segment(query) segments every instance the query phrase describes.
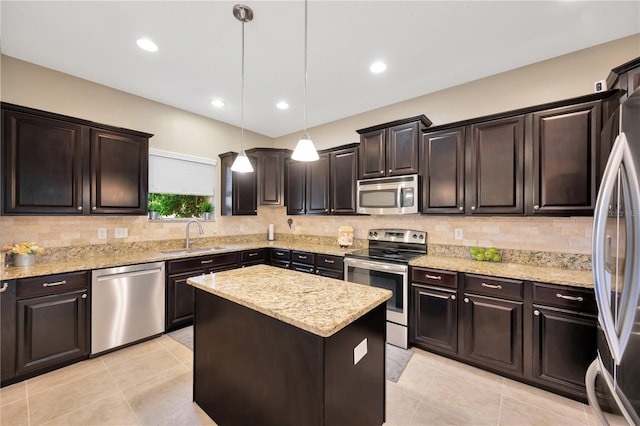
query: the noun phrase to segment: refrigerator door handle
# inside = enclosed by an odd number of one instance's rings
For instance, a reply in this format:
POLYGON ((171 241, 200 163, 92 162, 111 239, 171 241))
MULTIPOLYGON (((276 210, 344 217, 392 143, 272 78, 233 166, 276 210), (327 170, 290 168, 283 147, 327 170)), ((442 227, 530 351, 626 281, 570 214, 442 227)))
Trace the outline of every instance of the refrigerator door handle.
POLYGON ((591 364, 587 370, 585 377, 585 382, 588 402, 597 418, 603 426, 609 426, 609 423, 604 414, 597 400, 597 396, 595 388, 595 382, 598 375, 602 378, 621 413, 629 425, 640 425, 640 418, 631 404, 624 394, 618 393, 618 389, 613 379, 602 363, 599 355, 591 364))
POLYGON ((599 360, 596 358, 590 365, 587 370, 585 377, 585 381, 588 404, 601 425, 606 426, 610 426, 598 402, 595 385, 598 374, 600 374, 599 365, 599 360))
MULTIPOLYGON (((604 173, 594 212, 592 243, 592 258, 593 266, 594 290, 599 311, 598 319, 608 343, 613 360, 619 365, 630 337, 640 294, 640 285, 635 284, 640 276, 640 272, 633 261, 625 261, 624 282, 608 285, 605 274, 606 267, 605 246, 606 225, 608 213, 608 204, 613 193, 620 171, 622 176, 621 183, 626 186, 625 193, 625 208, 633 212, 640 212, 640 188, 638 184, 638 175, 634 167, 627 139, 624 133, 620 133, 613 146, 604 173), (620 290, 620 283, 623 287, 618 310, 614 309, 610 300, 612 289, 615 294, 620 290)), ((635 259, 638 253, 637 246, 640 242, 640 230, 633 219, 626 222, 628 236, 627 241, 626 260, 635 259)), ((618 276, 620 271, 616 271, 610 276, 618 276)))

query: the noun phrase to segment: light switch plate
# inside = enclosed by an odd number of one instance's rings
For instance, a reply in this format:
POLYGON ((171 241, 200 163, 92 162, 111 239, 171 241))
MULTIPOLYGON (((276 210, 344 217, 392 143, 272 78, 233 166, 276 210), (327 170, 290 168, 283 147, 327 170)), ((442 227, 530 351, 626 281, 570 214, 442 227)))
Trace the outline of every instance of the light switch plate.
POLYGON ((101 240, 107 239, 107 228, 98 228, 98 239, 103 239, 101 240))
POLYGON ((362 342, 355 347, 353 351, 354 355, 354 365, 355 365, 366 355, 368 351, 367 342, 367 338, 365 338, 362 342))
POLYGON ((128 237, 128 228, 115 228, 115 238, 124 238, 128 237))

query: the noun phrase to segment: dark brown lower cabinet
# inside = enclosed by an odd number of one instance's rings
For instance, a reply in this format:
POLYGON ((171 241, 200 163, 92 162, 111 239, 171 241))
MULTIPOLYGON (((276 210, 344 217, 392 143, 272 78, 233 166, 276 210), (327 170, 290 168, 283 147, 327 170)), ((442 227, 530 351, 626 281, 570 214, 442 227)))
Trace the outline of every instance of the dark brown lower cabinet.
POLYGON ((522 331, 523 317, 523 302, 465 293, 464 298, 463 326, 464 330, 464 342, 462 355, 467 359, 494 369, 516 373, 522 373, 523 345, 523 335, 522 331))
POLYGON ((595 315, 579 313, 547 306, 533 305, 533 372, 534 378, 554 387, 559 387, 586 397, 584 381, 587 368, 597 355, 596 334, 597 317, 595 315))
POLYGON ((85 272, 40 277, 18 280, 16 308, 16 352, 15 375, 19 376, 40 372, 88 357, 89 349, 89 327, 87 277, 85 272))
POLYGON ((191 324, 193 319, 194 287, 186 283, 187 279, 194 276, 203 274, 205 270, 197 270, 179 274, 171 275, 167 277, 166 317, 165 324, 166 330, 176 329, 191 324))
POLYGON ((16 303, 16 280, 6 280, 1 282, 0 293, 0 381, 3 385, 5 381, 15 376, 16 323, 15 321, 16 303))
POLYGON ((410 326, 411 340, 441 353, 456 354, 458 349, 458 315, 456 290, 451 290, 413 284, 412 288, 413 312, 413 327, 410 326))

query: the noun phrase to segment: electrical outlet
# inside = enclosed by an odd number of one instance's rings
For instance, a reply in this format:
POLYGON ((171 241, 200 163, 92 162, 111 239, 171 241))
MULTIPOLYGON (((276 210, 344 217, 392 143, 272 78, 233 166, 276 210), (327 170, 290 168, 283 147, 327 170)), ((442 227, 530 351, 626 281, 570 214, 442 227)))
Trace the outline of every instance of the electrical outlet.
POLYGON ((462 240, 463 238, 463 230, 460 228, 456 228, 454 231, 454 236, 455 240, 462 240))
POLYGON ((98 239, 104 240, 107 239, 107 229, 105 228, 98 228, 98 239))
POLYGON ((128 228, 115 228, 115 238, 124 238, 128 237, 128 228))

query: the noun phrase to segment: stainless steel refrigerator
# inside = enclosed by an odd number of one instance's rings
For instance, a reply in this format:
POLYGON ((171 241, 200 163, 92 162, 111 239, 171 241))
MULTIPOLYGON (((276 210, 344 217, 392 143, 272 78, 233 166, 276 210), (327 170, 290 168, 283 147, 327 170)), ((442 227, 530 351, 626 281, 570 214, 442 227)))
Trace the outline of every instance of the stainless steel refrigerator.
POLYGON ((594 214, 592 255, 594 286, 598 308, 599 331, 598 336, 598 355, 589 368, 585 377, 589 404, 602 424, 608 424, 600 406, 609 402, 615 411, 619 410, 630 425, 640 425, 640 185, 638 181, 640 174, 640 88, 623 101, 613 118, 618 123, 617 136, 611 150, 604 172, 594 214))

